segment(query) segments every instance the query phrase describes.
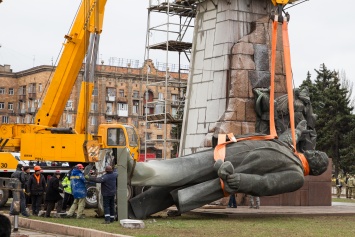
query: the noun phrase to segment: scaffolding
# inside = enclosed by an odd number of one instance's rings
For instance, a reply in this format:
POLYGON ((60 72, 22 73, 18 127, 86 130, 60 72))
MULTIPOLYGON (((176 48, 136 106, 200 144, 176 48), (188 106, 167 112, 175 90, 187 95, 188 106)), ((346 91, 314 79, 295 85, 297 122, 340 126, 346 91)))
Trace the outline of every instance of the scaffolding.
POLYGON ((146 85, 144 111, 146 124, 149 123, 162 124, 163 134, 162 139, 154 139, 148 138, 146 127, 145 131, 145 137, 144 146, 145 154, 147 154, 147 144, 158 143, 162 144, 162 158, 167 158, 168 142, 171 148, 174 143, 178 152, 185 99, 187 80, 183 81, 181 77, 182 73, 188 73, 188 69, 181 67, 182 63, 181 61, 183 56, 190 62, 192 43, 193 25, 196 14, 196 5, 199 1, 193 0, 150 0, 148 10, 145 60, 149 59, 152 50, 156 50, 165 51, 165 64, 169 66, 169 52, 177 54, 178 64, 178 78, 170 78, 168 66, 165 69, 165 80, 158 81, 150 77, 148 69, 146 76, 146 85), (150 102, 148 97, 149 89, 153 86, 157 86, 164 89, 164 98, 156 97, 150 102), (169 87, 178 88, 178 98, 169 98, 168 91, 169 87), (151 38, 158 34, 163 35, 158 42, 153 42, 151 38), (168 124, 170 127, 171 131, 176 130, 176 137, 171 138, 172 134, 168 135, 168 124), (163 21, 163 23, 154 21, 156 17, 163 20, 162 15, 166 16, 163 21), (148 114, 148 108, 155 108, 153 114, 148 114), (171 113, 173 107, 175 114, 171 113), (190 40, 186 40, 189 36, 190 40), (161 108, 159 112, 158 108, 161 108))

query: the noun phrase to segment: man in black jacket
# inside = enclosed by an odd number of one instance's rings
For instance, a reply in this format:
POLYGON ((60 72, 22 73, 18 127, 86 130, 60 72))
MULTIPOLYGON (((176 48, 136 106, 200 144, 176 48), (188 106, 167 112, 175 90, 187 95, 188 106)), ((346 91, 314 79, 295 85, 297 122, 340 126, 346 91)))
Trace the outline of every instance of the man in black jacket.
POLYGON ((55 205, 56 202, 57 204, 57 214, 61 212, 62 210, 62 205, 63 197, 59 194, 63 192, 63 190, 60 184, 60 171, 56 171, 52 177, 49 180, 47 185, 45 203, 46 201, 47 207, 45 217, 50 217, 50 212, 54 209, 55 205))
MULTIPOLYGON (((26 180, 25 175, 23 171, 23 166, 22 164, 18 164, 16 170, 11 176, 11 178, 17 178, 21 183, 21 188, 22 190, 20 192, 20 211, 23 216, 28 217, 29 215, 29 214, 26 210, 26 200, 25 195, 23 190, 25 189, 26 184, 26 180)), ((14 215, 14 202, 11 203, 10 211, 10 215, 14 215)))
POLYGON ((118 173, 113 171, 112 167, 110 166, 106 166, 105 168, 106 174, 100 177, 91 177, 87 175, 84 177, 89 180, 97 183, 101 183, 101 191, 103 198, 103 204, 104 208, 105 220, 106 221, 101 224, 109 224, 113 222, 115 217, 115 210, 114 205, 115 207, 114 199, 117 189, 117 183, 116 185, 118 173))
POLYGON ((43 198, 43 194, 45 194, 46 187, 46 183, 45 178, 41 173, 41 168, 40 166, 36 166, 34 167, 35 173, 31 175, 28 182, 28 186, 31 198, 32 206, 32 214, 34 215, 38 215, 39 211, 40 211, 43 198))

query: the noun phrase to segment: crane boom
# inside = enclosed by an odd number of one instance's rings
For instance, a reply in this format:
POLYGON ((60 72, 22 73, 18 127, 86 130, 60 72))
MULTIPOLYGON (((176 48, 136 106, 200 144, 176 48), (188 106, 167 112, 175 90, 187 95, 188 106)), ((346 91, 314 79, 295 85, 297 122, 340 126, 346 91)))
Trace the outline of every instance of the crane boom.
POLYGON ((71 90, 76 80, 78 74, 80 70, 88 48, 89 43, 90 33, 101 34, 104 12, 106 0, 87 0, 82 2, 72 28, 69 34, 65 36, 66 41, 64 44, 64 49, 62 55, 55 72, 42 104, 36 115, 35 120, 34 119, 36 125, 51 127, 57 127, 65 107, 66 103, 70 96, 71 90))

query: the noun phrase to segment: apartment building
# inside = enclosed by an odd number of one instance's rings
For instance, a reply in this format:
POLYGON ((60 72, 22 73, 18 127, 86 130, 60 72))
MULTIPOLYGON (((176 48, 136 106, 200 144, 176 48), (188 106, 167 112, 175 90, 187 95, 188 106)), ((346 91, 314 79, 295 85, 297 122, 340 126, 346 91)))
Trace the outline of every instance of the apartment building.
MULTIPOLYGON (((97 125, 104 123, 126 123, 133 124, 139 132, 141 144, 141 151, 148 153, 158 158, 162 158, 162 154, 166 154, 166 158, 176 157, 176 145, 178 134, 175 134, 175 128, 179 122, 177 118, 182 108, 187 79, 187 73, 170 72, 166 76, 166 72, 157 70, 151 60, 146 60, 142 66, 134 68, 129 64, 125 67, 102 65, 97 66, 95 74, 95 85, 90 110, 90 114, 88 123, 89 127, 88 132, 95 134, 97 130, 97 125), (169 119, 160 119, 167 116, 169 119)), ((33 123, 36 113, 42 102, 56 67, 43 65, 18 72, 12 72, 10 65, 0 65, 0 109, 1 123, 33 123)), ((72 92, 67 102, 58 127, 74 127, 79 99, 80 88, 84 73, 83 66, 73 88, 67 88, 72 92)))

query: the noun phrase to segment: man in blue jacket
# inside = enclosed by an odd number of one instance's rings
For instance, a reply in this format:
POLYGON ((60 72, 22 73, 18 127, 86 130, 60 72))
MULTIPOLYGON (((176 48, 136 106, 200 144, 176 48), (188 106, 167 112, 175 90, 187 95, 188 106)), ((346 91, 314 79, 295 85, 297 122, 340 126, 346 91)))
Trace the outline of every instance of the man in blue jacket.
POLYGON ((85 206, 85 200, 87 193, 86 187, 85 183, 86 181, 83 174, 84 168, 85 167, 81 164, 77 164, 72 171, 70 178, 72 193, 74 197, 74 201, 69 211, 68 212, 66 217, 71 218, 69 217, 74 217, 74 213, 77 208, 78 208, 77 215, 77 219, 83 219, 85 218, 83 214, 85 206))
POLYGON ((115 217, 115 205, 114 200, 117 189, 117 183, 116 185, 118 173, 116 171, 114 172, 111 166, 106 166, 105 169, 106 174, 100 177, 91 177, 87 175, 84 177, 89 180, 97 183, 101 183, 101 192, 103 197, 103 201, 105 220, 106 221, 101 224, 109 224, 113 222, 115 217))

